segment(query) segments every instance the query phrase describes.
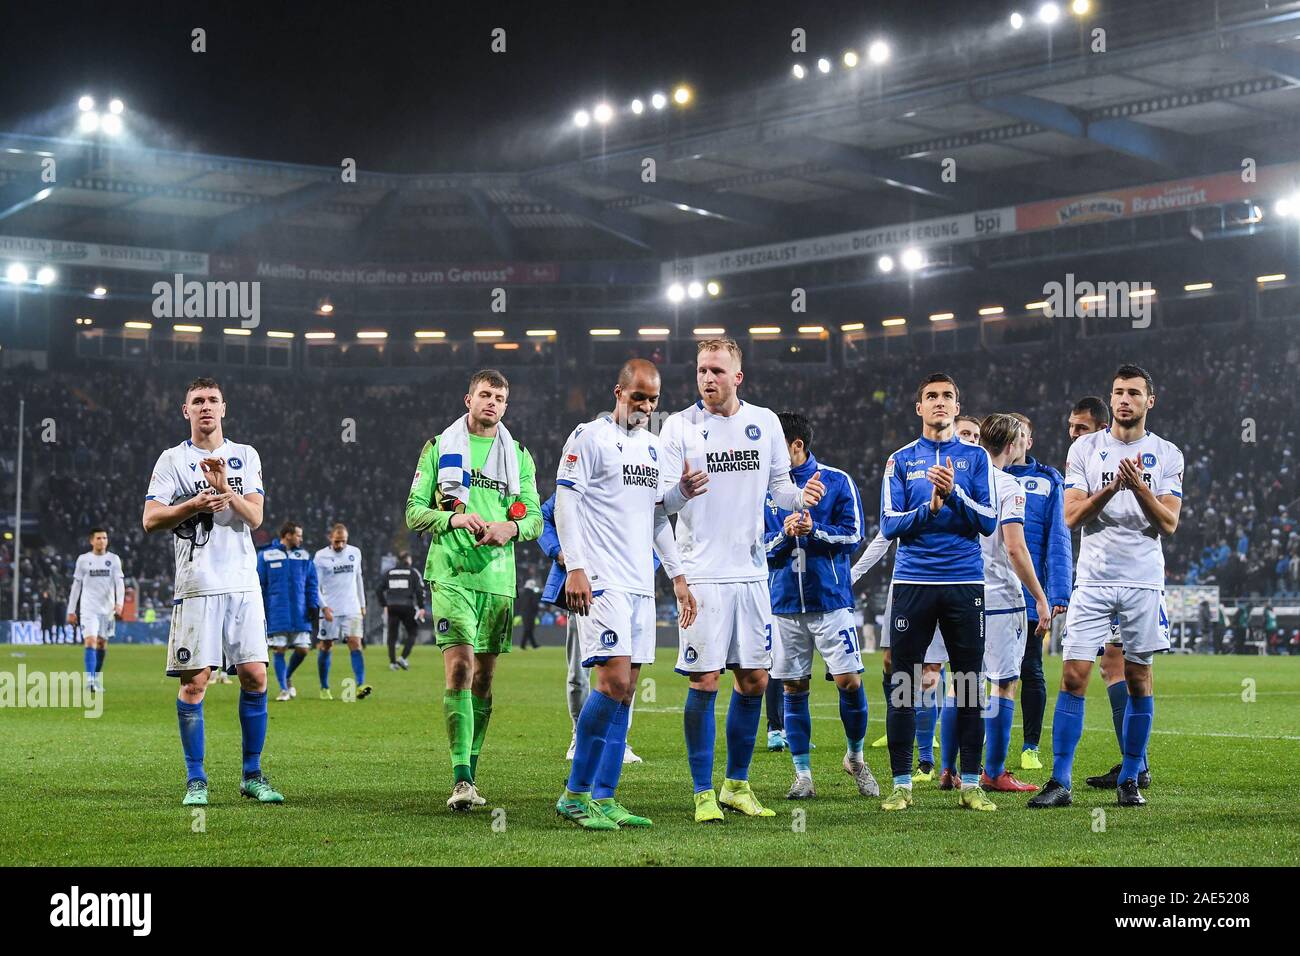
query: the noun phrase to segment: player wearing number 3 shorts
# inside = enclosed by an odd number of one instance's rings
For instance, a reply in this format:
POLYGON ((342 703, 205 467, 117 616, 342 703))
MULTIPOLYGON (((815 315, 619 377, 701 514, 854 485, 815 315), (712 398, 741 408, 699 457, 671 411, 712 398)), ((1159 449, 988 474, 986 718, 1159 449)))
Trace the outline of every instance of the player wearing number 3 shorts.
POLYGON ((778 623, 770 678, 784 682, 784 724, 796 775, 786 799, 807 799, 815 796, 810 762, 811 724, 808 695, 815 646, 839 690, 839 710, 848 743, 842 768, 853 777, 862 796, 879 796, 879 787, 862 754, 869 712, 861 677, 863 672, 850 575, 850 559, 864 532, 859 492, 847 473, 820 463, 811 452, 813 428, 803 415, 787 412, 778 415, 792 462, 791 477, 797 484, 820 472, 827 493, 815 507, 800 513, 781 509, 767 496, 765 541, 773 612, 778 623))
POLYGON ((740 401, 736 392, 743 379, 740 349, 733 339, 700 341, 697 356, 697 384, 701 400, 667 419, 660 434, 665 509, 678 515, 676 531, 682 562, 700 608, 693 626, 680 626, 677 670, 691 680, 683 720, 698 823, 723 820, 720 804, 749 816, 774 816, 753 796, 748 777, 771 662, 772 618, 763 535, 765 499, 769 493, 777 507, 800 512, 817 505, 826 489, 815 472, 802 490, 791 481, 789 452, 777 416, 770 410, 740 401), (714 707, 720 672, 731 668, 736 676, 726 722, 727 771, 720 794, 714 792, 712 779, 715 736, 714 707))

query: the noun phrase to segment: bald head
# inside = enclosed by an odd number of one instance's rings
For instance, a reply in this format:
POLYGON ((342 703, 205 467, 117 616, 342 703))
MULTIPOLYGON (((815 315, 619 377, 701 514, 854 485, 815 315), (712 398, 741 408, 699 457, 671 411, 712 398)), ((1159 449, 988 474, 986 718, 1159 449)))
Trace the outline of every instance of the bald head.
POLYGON ((614 392, 616 400, 615 417, 617 422, 630 430, 647 424, 650 416, 657 407, 660 395, 660 376, 657 368, 652 362, 642 359, 632 359, 625 363, 620 370, 614 392))

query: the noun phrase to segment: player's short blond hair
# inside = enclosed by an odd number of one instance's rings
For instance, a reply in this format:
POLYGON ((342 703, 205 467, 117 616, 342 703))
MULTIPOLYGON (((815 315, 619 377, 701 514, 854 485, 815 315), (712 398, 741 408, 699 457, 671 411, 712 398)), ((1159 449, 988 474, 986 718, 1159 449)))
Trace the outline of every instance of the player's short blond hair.
POLYGON ((742 351, 735 339, 728 337, 701 340, 697 346, 697 355, 705 351, 726 351, 734 357, 738 368, 742 367, 742 351))
POLYGON ((980 444, 989 452, 995 454, 1002 452, 1015 440, 1023 425, 1015 415, 1007 413, 998 413, 987 416, 980 424, 980 444))

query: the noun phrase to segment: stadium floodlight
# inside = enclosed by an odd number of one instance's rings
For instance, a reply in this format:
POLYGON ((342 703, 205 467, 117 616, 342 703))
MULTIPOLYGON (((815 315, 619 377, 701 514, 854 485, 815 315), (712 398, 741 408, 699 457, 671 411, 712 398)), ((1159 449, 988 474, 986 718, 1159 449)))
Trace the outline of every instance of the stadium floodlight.
POLYGON ((589 113, 585 110, 579 110, 574 114, 573 121, 574 125, 580 129, 585 128, 589 125, 591 118, 589 113))
POLYGON ((901 263, 906 270, 910 271, 916 271, 923 267, 925 263, 923 253, 919 249, 912 247, 903 251, 900 258, 901 263))
POLYGON ((882 65, 890 59, 891 53, 890 47, 883 40, 875 40, 870 45, 868 49, 868 57, 873 64, 878 65, 882 65))
POLYGON ((782 328, 774 326, 756 326, 747 329, 751 335, 771 335, 780 334, 782 328))
POLYGON ((318 308, 319 312, 324 315, 329 315, 333 313, 334 309, 333 304, 328 301, 323 301, 318 308))
POLYGON ((840 327, 842 332, 849 332, 862 331, 865 327, 865 323, 861 322, 856 322, 843 325, 840 327))
POLYGON ((1003 314, 1005 310, 1001 305, 981 308, 977 312, 981 316, 990 316, 1003 314))
POLYGON ((108 290, 103 285, 98 285, 92 290, 92 295, 97 298, 102 298, 107 295, 108 290))
POLYGON ((1024 22, 1024 18, 1022 14, 1018 12, 1013 12, 1010 16, 1010 25, 1012 29, 1017 31, 1023 28, 1024 22))
POLYGON ((1156 294, 1156 290, 1152 289, 1136 289, 1129 292, 1129 298, 1144 298, 1153 296, 1156 294))
POLYGON ((658 110, 664 109, 667 103, 667 98, 665 94, 661 92, 655 92, 651 98, 651 105, 653 109, 658 110))
POLYGON ((387 339, 389 332, 381 330, 365 330, 356 332, 357 339, 362 340, 383 340, 387 339))
POLYGON ((152 329, 152 323, 147 321, 132 320, 124 322, 123 327, 128 329, 148 331, 152 329))
POLYGON ((593 328, 589 330, 589 335, 597 337, 604 337, 617 336, 621 334, 621 330, 616 328, 593 328))
POLYGON ((1190 292, 1207 291, 1213 289, 1213 282, 1206 281, 1208 282, 1202 282, 1187 284, 1183 287, 1185 292, 1190 292))
POLYGON ((1084 16, 1090 11, 1090 4, 1089 0, 1072 0, 1071 9, 1074 14, 1078 16, 1084 16))
POLYGON ((477 329, 472 332, 474 338, 502 338, 505 334, 504 330, 496 329, 477 329))
POLYGON ((929 321, 936 322, 951 320, 955 319, 955 313, 951 312, 941 312, 939 313, 934 313, 929 315, 929 321))
POLYGON ((877 266, 880 271, 884 273, 891 273, 894 267, 894 261, 892 257, 888 255, 882 255, 877 261, 877 266))
POLYGON ((673 94, 673 101, 679 106, 686 106, 693 100, 693 91, 689 86, 682 84, 675 88, 673 94))
POLYGON ((51 195, 53 191, 53 187, 46 187, 36 193, 32 200, 35 202, 39 202, 43 201, 51 195))
POLYGON ((907 321, 905 317, 899 316, 895 316, 884 319, 881 323, 883 327, 895 327, 905 325, 907 321))
POLYGON ((858 65, 859 59, 858 54, 853 50, 848 50, 843 55, 842 60, 845 67, 850 69, 854 68, 858 65))
POLYGON ((1052 2, 1042 4, 1038 11, 1038 17, 1041 22, 1048 25, 1054 24, 1060 18, 1060 8, 1056 3, 1052 2))
POLYGON ((285 339, 292 339, 295 337, 295 333, 289 331, 269 330, 267 333, 268 338, 285 339))
POLYGON ((706 285, 706 291, 710 297, 716 297, 720 294, 721 288, 719 283, 715 280, 710 280, 706 285))
POLYGON ((726 330, 722 327, 697 327, 693 329, 693 334, 700 336, 720 336, 725 335, 726 330))
POLYGON ((119 98, 115 98, 110 101, 109 108, 110 113, 114 115, 121 115, 124 111, 124 102, 119 98))
POLYGON ((637 115, 641 115, 644 112, 645 106, 641 99, 637 98, 632 100, 630 106, 631 112, 637 115))
POLYGON ((592 114, 595 121, 601 125, 606 125, 612 120, 614 113, 613 109, 608 103, 602 102, 595 107, 592 114))
POLYGON ((173 331, 177 333, 203 333, 203 327, 198 325, 182 324, 173 324, 173 331))
POLYGON ((795 79, 803 79, 806 75, 806 68, 801 64, 797 63, 792 66, 792 74, 795 79))
POLYGON ((28 268, 22 263, 12 263, 6 269, 5 276, 8 282, 17 285, 27 283, 29 276, 28 268))
POLYGON ((825 331, 824 327, 819 325, 814 326, 798 326, 798 332, 802 334, 820 334, 825 331))
POLYGON ((223 328, 223 333, 227 335, 246 337, 253 335, 251 329, 245 328, 223 328))
POLYGON ((1044 310, 1046 312, 1049 308, 1050 303, 1046 300, 1041 300, 1037 301, 1031 302, 1025 304, 1025 310, 1028 311, 1044 310))
POLYGON ((1300 194, 1296 194, 1289 196, 1280 198, 1275 204, 1274 209, 1274 214, 1283 217, 1300 214, 1300 194))
POLYGON ((1271 274, 1267 275, 1261 275, 1256 278, 1257 283, 1264 284, 1284 281, 1287 277, 1286 274, 1271 274))
POLYGON ((687 295, 692 299, 699 299, 704 293, 703 284, 697 281, 691 281, 687 287, 687 295))
POLYGON ((99 129, 100 122, 100 118, 98 114, 93 112, 84 112, 80 114, 78 122, 78 129, 83 133, 93 133, 99 129))
POLYGON ((665 327, 644 327, 638 329, 638 334, 644 337, 653 337, 666 336, 670 334, 671 330, 665 327))
POLYGON ((557 330, 553 329, 530 329, 526 331, 526 335, 530 337, 553 337, 557 335, 557 330))
POLYGON ((57 278, 57 274, 55 269, 49 266, 42 266, 36 271, 35 281, 38 285, 45 286, 53 285, 57 278))
POLYGON ((78 101, 78 107, 81 112, 89 112, 93 110, 96 103, 91 95, 82 95, 78 101))
POLYGON ((518 343, 494 343, 493 347, 495 350, 508 351, 518 350, 520 347, 518 343))
POLYGON ((675 304, 681 302, 685 297, 685 290, 681 283, 673 283, 668 289, 666 294, 669 301, 675 304))
POLYGON ((446 339, 446 332, 441 330, 419 330, 415 332, 415 339, 446 339))
POLYGON ((100 127, 103 132, 110 136, 117 136, 122 132, 123 126, 122 121, 120 116, 113 114, 106 114, 101 117, 100 123, 100 127))
POLYGON ((306 332, 304 336, 305 340, 318 341, 330 341, 334 340, 336 334, 331 331, 313 331, 311 332, 306 332))
POLYGON ((817 66, 818 71, 823 74, 829 74, 831 70, 831 64, 828 58, 823 57, 818 59, 817 66))

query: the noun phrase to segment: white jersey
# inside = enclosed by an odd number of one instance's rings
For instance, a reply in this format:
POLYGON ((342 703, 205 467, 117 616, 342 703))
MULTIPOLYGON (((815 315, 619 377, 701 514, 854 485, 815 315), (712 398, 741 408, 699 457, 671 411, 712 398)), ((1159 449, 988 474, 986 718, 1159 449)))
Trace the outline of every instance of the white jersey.
POLYGON ((365 602, 361 551, 349 543, 337 552, 332 546, 323 547, 315 553, 314 559, 323 606, 329 607, 335 616, 360 614, 365 602))
MULTIPOLYGON (((195 541, 173 536, 176 565, 174 596, 177 600, 196 596, 261 590, 256 567, 256 553, 250 527, 232 511, 214 515, 211 531, 206 537, 200 528, 195 541)), ((252 446, 225 441, 216 449, 208 452, 187 441, 164 451, 155 465, 146 497, 169 506, 210 488, 199 466, 203 459, 211 457, 226 459, 227 480, 232 490, 239 494, 264 493, 260 456, 252 446)))
POLYGON ((986 611, 1025 608, 1025 599, 1021 584, 1011 565, 1006 549, 1002 527, 1008 523, 1018 523, 1023 526, 1025 518, 1025 492, 1019 482, 1008 473, 994 466, 992 470, 993 476, 992 499, 998 513, 997 527, 992 535, 980 537, 985 576, 984 595, 986 611))
POLYGON ((776 506, 792 512, 801 508, 802 493, 790 478, 790 458, 780 421, 770 409, 743 402, 734 415, 723 417, 706 411, 701 400, 668 418, 661 431, 662 473, 665 491, 680 479, 684 459, 692 470, 705 470, 710 477, 705 494, 689 500, 678 513, 676 536, 684 571, 691 582, 737 583, 767 580, 768 572, 763 538, 766 495, 770 491, 776 506))
POLYGON ((577 510, 579 543, 586 558, 586 572, 594 593, 607 589, 654 597, 654 510, 660 496, 659 439, 643 427, 627 431, 607 416, 578 426, 567 439, 557 473, 556 485, 569 487, 582 498, 577 510))
POLYGON ((108 550, 100 556, 91 551, 80 555, 76 561, 73 584, 68 598, 68 613, 76 613, 86 616, 94 614, 112 615, 115 607, 123 603, 125 595, 124 577, 120 557, 108 550))
MULTIPOLYGON (((1121 586, 1164 590, 1165 584, 1164 558, 1158 532, 1150 523, 1133 492, 1125 488, 1116 493, 1097 517, 1082 528, 1080 553, 1076 567, 1076 586, 1121 586)), ((1079 437, 1069 450, 1064 486, 1093 494, 1114 480, 1120 458, 1141 458, 1142 478, 1157 497, 1172 495, 1182 498, 1183 454, 1176 446, 1149 431, 1131 444, 1116 440, 1109 428, 1079 437)))

